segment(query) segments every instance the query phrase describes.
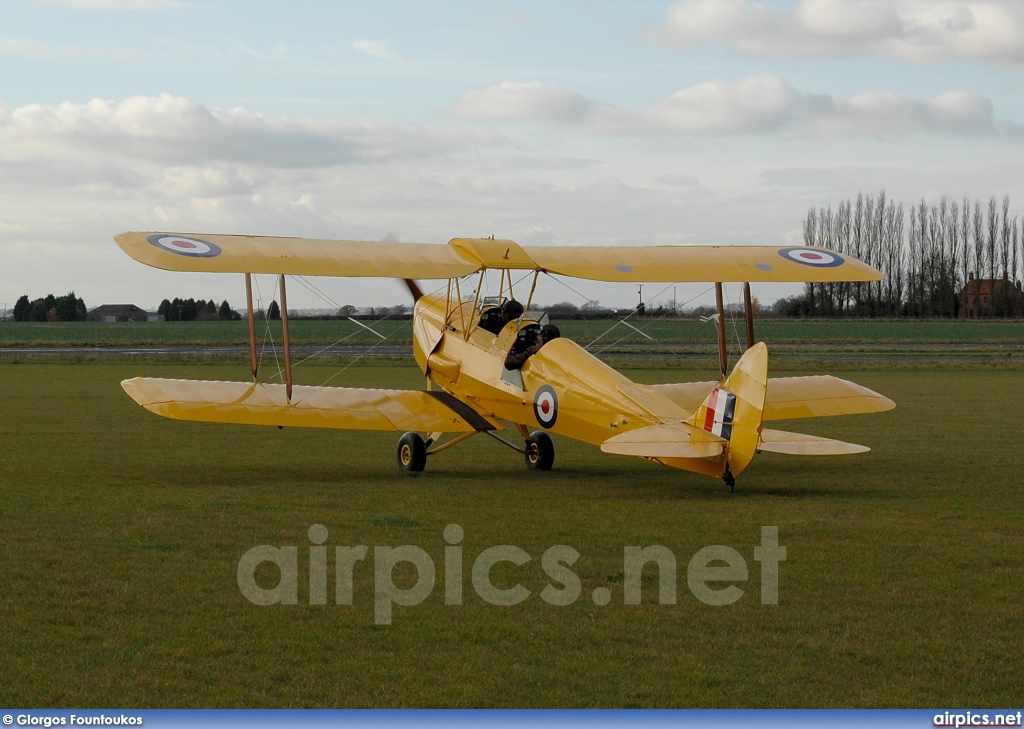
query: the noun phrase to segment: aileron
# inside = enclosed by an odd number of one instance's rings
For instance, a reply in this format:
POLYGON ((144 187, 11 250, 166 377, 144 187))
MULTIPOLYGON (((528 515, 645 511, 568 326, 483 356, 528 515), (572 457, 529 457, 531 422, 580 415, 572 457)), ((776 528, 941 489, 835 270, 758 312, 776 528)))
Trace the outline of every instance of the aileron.
POLYGON ((431 393, 421 391, 295 386, 291 404, 287 400, 284 386, 275 384, 139 378, 122 381, 122 387, 136 402, 152 412, 173 419, 207 422, 388 431, 467 432, 502 427, 496 422, 488 419, 464 405, 457 411, 431 393))

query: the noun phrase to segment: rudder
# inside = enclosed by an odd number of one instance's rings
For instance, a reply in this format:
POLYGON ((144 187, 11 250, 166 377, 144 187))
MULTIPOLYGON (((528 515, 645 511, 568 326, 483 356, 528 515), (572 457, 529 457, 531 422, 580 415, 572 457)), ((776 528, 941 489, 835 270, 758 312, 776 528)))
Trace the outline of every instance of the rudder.
POLYGON ((721 437, 729 442, 723 476, 728 482, 743 471, 753 459, 757 449, 761 430, 767 383, 768 351, 765 343, 758 343, 746 351, 729 376, 722 384, 714 388, 707 398, 694 414, 689 423, 721 437))

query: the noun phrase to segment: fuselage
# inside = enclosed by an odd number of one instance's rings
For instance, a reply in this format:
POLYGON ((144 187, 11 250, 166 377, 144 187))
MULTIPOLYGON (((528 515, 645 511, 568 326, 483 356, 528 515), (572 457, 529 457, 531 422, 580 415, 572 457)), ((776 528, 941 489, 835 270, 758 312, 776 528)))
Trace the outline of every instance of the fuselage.
POLYGON ((414 353, 420 367, 433 383, 471 405, 485 416, 503 420, 531 429, 540 428, 597 445, 624 431, 665 422, 682 422, 692 415, 650 387, 635 383, 568 339, 560 338, 548 342, 517 371, 504 370, 504 360, 514 343, 518 329, 516 321, 508 322, 497 335, 475 325, 479 316, 470 302, 453 302, 454 311, 446 311, 447 299, 443 296, 424 296, 415 304, 414 353))

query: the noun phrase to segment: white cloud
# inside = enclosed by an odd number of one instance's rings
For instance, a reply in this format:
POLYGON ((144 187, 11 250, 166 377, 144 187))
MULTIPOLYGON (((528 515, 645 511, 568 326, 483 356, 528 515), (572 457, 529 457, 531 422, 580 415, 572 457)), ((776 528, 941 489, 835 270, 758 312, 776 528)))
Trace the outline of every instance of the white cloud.
POLYGON ((168 167, 150 181, 154 189, 170 199, 242 195, 251 194, 261 183, 265 182, 267 176, 250 167, 241 169, 236 166, 221 164, 168 167))
POLYGON ((58 106, 31 105, 9 111, 0 106, 0 160, 87 158, 143 159, 173 166, 220 163, 248 164, 287 169, 324 167, 441 154, 478 145, 489 146, 504 144, 503 138, 494 133, 471 133, 405 124, 394 124, 336 118, 270 116, 239 107, 228 109, 212 109, 187 99, 164 94, 158 97, 134 97, 118 102, 95 99, 85 104, 64 103, 58 106))
POLYGON ((902 18, 890 0, 805 0, 796 6, 795 11, 796 20, 810 33, 820 36, 855 41, 868 41, 889 38, 900 34, 903 28, 902 18))
MULTIPOLYGON (((891 99, 879 109, 876 97, 811 97, 774 78, 698 86, 636 111, 598 106, 578 121, 548 121, 550 133, 501 136, 465 121, 445 128, 258 114, 248 109, 215 109, 172 96, 0 110, 0 301, 73 288, 91 304, 123 300, 154 307, 164 295, 239 300, 241 286, 237 277, 165 273, 138 265, 122 253, 110 238, 123 230, 174 230, 377 240, 389 232, 395 239, 444 243, 453 236, 494 234, 527 244, 781 243, 796 235, 807 208, 855 194, 849 179, 873 191, 885 185, 898 199, 915 200, 922 183, 951 194, 1005 192, 1024 200, 1019 166, 995 136, 950 138, 939 145, 928 139, 844 139, 825 145, 804 142, 796 132, 831 134, 863 133, 863 115, 885 131, 885 118, 969 115, 971 96, 919 100, 912 114, 891 99), (711 139, 706 121, 690 119, 703 108, 733 127, 731 135, 711 139), (816 176, 820 167, 859 167, 859 171, 824 188, 816 176), (744 134, 731 115, 753 113, 760 121, 744 134), (970 181, 961 173, 965 162, 978 168, 970 181), (813 131, 811 121, 841 128, 813 131), (903 177, 880 165, 905 166, 903 177)), ((404 301, 402 289, 380 281, 344 279, 317 283, 341 304, 390 305, 404 301)), ((630 303, 635 288, 587 288, 589 295, 607 304, 630 303)), ((562 301, 572 294, 558 287, 538 291, 539 301, 562 301)), ((314 296, 295 291, 295 309, 322 305, 314 296)))
POLYGON ((804 100, 796 90, 775 76, 763 75, 744 78, 737 82, 709 81, 675 92, 664 100, 642 111, 639 116, 651 128, 670 133, 695 134, 727 134, 776 131, 796 120, 804 110, 804 100))
POLYGON ((920 132, 958 134, 987 133, 993 131, 993 108, 989 100, 965 91, 950 91, 925 100, 894 94, 872 93, 833 99, 830 107, 826 105, 808 121, 808 132, 823 136, 869 135, 878 137, 895 136, 920 132))
POLYGON ((370 40, 356 40, 351 43, 351 48, 357 51, 371 56, 380 59, 388 61, 399 61, 399 57, 390 50, 389 43, 384 41, 370 40))
POLYGON ((764 74, 733 81, 710 81, 682 89, 655 103, 637 110, 601 105, 566 89, 534 83, 506 83, 490 88, 465 92, 449 114, 462 119, 510 121, 538 124, 572 124, 596 135, 631 136, 718 136, 748 134, 789 134, 814 137, 896 137, 914 134, 989 134, 996 128, 992 103, 986 98, 964 91, 949 91, 928 99, 885 93, 865 93, 848 96, 802 93, 775 75, 764 74))
POLYGON ((1024 3, 1019 0, 799 0, 791 10, 780 9, 752 0, 681 0, 668 8, 665 23, 650 34, 655 41, 680 50, 721 41, 734 53, 757 57, 805 58, 815 57, 884 56, 915 63, 961 60, 1024 63, 1024 3))
POLYGON ((559 122, 566 123, 582 121, 596 109, 596 105, 582 96, 565 89, 535 82, 529 83, 504 82, 497 86, 464 92, 449 113, 454 117, 464 119, 539 122, 559 122))

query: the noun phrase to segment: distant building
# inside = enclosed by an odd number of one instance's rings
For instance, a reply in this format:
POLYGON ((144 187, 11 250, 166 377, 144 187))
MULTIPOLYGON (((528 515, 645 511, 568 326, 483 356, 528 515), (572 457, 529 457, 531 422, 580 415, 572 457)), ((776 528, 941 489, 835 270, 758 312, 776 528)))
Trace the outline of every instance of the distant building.
POLYGON ((110 304, 97 307, 88 313, 87 320, 105 322, 127 322, 160 321, 164 320, 164 316, 148 312, 134 304, 110 304))
POLYGON ((969 319, 988 318, 994 315, 1003 315, 1005 311, 1014 312, 1024 309, 1024 292, 1019 281, 1015 282, 999 279, 970 279, 958 293, 961 317, 969 319))

